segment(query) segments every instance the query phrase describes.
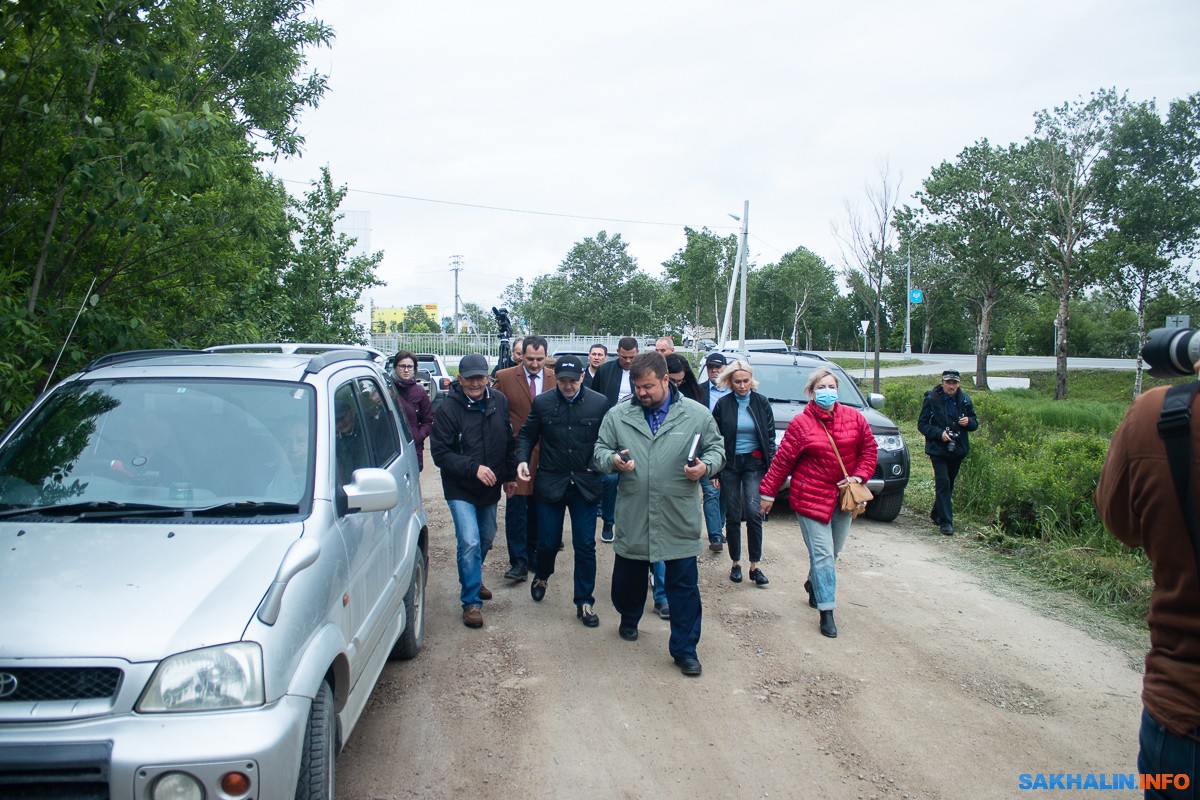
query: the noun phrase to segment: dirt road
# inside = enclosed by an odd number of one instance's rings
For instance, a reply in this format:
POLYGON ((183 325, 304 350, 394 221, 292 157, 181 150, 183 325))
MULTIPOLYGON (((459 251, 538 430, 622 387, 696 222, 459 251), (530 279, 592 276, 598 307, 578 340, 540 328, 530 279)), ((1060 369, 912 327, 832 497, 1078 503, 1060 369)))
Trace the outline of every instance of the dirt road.
MULTIPOLYGON (((1018 787, 1021 773, 1129 773, 1135 770, 1142 647, 1140 637, 1111 631, 1076 603, 991 574, 958 543, 913 520, 887 524, 857 520, 839 564, 837 640, 823 638, 803 590, 808 558, 794 516, 777 514, 766 526, 763 569, 772 582, 763 588, 728 581, 728 555, 704 553, 699 564, 705 623, 698 653, 705 669, 702 678, 684 678, 667 655, 668 624, 648 610, 637 643, 621 641, 609 595, 612 547, 598 542, 597 610, 602 626, 588 630, 577 621, 571 599, 571 549, 568 543, 543 603, 532 602, 528 583, 508 584, 503 528, 484 570, 496 598, 484 606, 485 627, 474 631, 461 625, 453 530, 434 466, 428 461, 422 481, 432 529, 426 649, 414 661, 389 665, 359 726, 338 761, 338 797, 347 800, 431 797, 725 798, 1010 798, 1031 795, 1018 787)), ((1054 792, 1054 797, 1137 797, 1136 792, 1054 792)))

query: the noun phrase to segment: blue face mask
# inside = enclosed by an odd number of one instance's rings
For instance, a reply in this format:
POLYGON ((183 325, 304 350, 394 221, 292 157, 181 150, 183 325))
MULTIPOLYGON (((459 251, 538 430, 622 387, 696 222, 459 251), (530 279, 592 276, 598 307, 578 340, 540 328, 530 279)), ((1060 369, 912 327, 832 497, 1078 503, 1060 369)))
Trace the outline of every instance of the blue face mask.
POLYGON ((836 389, 822 388, 815 390, 814 395, 815 402, 823 409, 828 409, 832 407, 836 401, 838 393, 836 389))

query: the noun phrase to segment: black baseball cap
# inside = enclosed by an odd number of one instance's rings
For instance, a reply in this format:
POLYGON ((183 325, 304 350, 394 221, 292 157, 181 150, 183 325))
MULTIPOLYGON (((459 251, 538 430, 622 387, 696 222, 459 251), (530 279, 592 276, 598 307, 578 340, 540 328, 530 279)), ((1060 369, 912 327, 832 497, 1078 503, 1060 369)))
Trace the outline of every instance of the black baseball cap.
POLYGON ((565 354, 557 357, 554 367, 555 376, 574 379, 578 379, 582 374, 583 370, 583 366, 579 358, 574 355, 569 354, 565 354))
POLYGON ((959 370, 949 369, 942 372, 942 381, 948 381, 961 382, 960 374, 959 370))
POLYGON ((719 352, 713 352, 706 356, 704 363, 706 367, 711 366, 725 366, 728 362, 726 356, 719 352))
POLYGON ((459 365, 459 377, 469 377, 486 376, 490 372, 486 358, 480 354, 469 354, 462 358, 459 365))

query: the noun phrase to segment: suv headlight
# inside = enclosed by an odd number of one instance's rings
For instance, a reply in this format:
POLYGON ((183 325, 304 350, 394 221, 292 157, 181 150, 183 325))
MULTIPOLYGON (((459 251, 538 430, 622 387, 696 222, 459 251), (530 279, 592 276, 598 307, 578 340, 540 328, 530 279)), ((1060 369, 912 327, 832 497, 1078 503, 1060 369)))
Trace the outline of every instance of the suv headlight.
POLYGON ((182 653, 164 659, 156 669, 134 710, 144 713, 159 713, 205 711, 251 707, 264 705, 263 661, 261 647, 254 642, 238 642, 182 653))
POLYGON ((902 451, 905 446, 902 436, 898 433, 892 434, 875 434, 874 436, 878 450, 891 451, 902 451))

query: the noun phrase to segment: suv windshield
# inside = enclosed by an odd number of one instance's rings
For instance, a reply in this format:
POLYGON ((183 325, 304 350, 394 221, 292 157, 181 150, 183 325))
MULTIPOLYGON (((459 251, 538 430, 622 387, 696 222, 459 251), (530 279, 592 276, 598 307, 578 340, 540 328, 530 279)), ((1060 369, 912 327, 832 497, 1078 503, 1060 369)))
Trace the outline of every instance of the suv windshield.
MULTIPOLYGON (((759 383, 758 392, 773 401, 807 403, 808 398, 803 389, 815 366, 804 365, 753 363, 754 377, 759 383)), ((838 401, 845 405, 861 409, 867 406, 854 383, 838 366, 824 364, 820 366, 828 368, 838 377, 838 401)))
POLYGON ((76 382, 54 393, 0 451, 0 510, 93 504, 154 506, 175 509, 209 508, 224 504, 267 504, 306 507, 311 499, 315 394, 312 387, 299 383, 212 379, 136 380, 76 382))

